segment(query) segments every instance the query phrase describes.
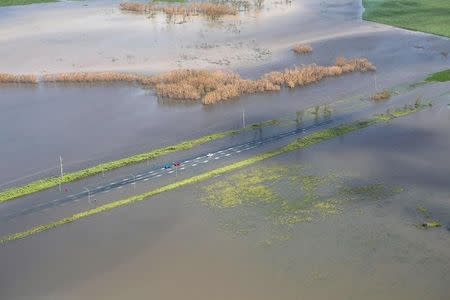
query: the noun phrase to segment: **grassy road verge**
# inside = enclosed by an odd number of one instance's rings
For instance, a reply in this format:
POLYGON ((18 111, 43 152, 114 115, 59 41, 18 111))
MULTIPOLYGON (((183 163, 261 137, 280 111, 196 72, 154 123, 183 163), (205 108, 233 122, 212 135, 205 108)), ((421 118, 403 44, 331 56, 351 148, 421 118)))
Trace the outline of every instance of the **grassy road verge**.
POLYGON ((388 122, 393 119, 409 115, 418 111, 428 105, 409 106, 402 109, 394 110, 387 114, 378 115, 370 119, 350 123, 319 131, 307 136, 300 138, 293 142, 283 147, 264 153, 249 158, 199 175, 166 185, 151 191, 124 199, 105 204, 96 208, 81 212, 54 222, 37 226, 25 231, 11 234, 0 239, 0 244, 23 238, 55 228, 65 224, 69 223, 120 207, 126 206, 141 201, 147 200, 153 196, 184 186, 205 181, 216 176, 240 169, 275 156, 311 146, 355 131, 363 129, 375 124, 388 122))
POLYGON ((450 0, 363 0, 363 5, 365 9, 363 15, 363 19, 391 25, 398 27, 450 37, 450 0))

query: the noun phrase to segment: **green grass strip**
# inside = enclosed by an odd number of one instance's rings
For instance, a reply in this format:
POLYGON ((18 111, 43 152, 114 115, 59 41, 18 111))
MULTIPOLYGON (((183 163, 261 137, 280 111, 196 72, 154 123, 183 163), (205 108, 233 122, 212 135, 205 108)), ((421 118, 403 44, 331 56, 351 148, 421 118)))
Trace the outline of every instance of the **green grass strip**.
POLYGON ((8 6, 23 5, 33 4, 44 3, 56 2, 59 0, 0 0, 0 7, 8 6))
POLYGON ((446 70, 432 74, 427 78, 426 79, 427 82, 445 82, 450 81, 450 69, 448 69, 446 70))
POLYGON ((431 33, 443 36, 450 37, 450 5, 450 0, 363 0, 363 5, 365 10, 363 14, 363 19, 373 21, 407 29, 431 33))
POLYGON ((142 162, 179 151, 188 150, 211 141, 227 137, 235 134, 239 132, 238 130, 232 130, 224 132, 212 134, 196 139, 182 142, 178 144, 161 148, 114 161, 104 163, 74 172, 67 173, 62 177, 51 177, 37 180, 22 186, 10 188, 0 192, 0 203, 8 201, 57 186, 61 184, 69 183, 78 180, 104 172, 116 169, 133 164, 141 163, 142 162))
POLYGON ((238 169, 243 168, 278 155, 304 148, 365 128, 378 123, 388 122, 393 119, 411 114, 420 110, 428 105, 422 105, 415 107, 410 106, 397 110, 393 111, 388 114, 377 115, 372 119, 345 124, 336 127, 318 131, 307 136, 300 138, 293 142, 283 147, 261 154, 252 157, 202 174, 167 185, 145 193, 109 203, 83 212, 77 213, 71 216, 48 224, 40 225, 25 231, 11 234, 4 237, 0 240, 1 244, 20 239, 42 232, 52 229, 65 224, 74 222, 81 219, 108 211, 113 209, 149 199, 150 197, 188 185, 205 181, 218 175, 224 174, 238 169))

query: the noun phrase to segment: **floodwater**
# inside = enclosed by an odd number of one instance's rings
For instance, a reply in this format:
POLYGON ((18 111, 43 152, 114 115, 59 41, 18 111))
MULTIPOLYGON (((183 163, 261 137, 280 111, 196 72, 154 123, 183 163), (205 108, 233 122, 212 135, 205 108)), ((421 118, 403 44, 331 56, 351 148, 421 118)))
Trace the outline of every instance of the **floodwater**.
POLYGON ((240 127, 244 109, 248 123, 273 119, 306 107, 360 95, 366 97, 378 90, 400 84, 420 81, 430 73, 444 68, 450 61, 441 54, 450 47, 450 40, 419 33, 414 33, 360 20, 361 7, 359 1, 303 1, 287 2, 267 1, 262 8, 214 22, 195 17, 182 24, 167 23, 165 18, 154 18, 121 12, 116 1, 89 1, 0 8, 0 44, 0 72, 44 73, 49 72, 115 70, 155 73, 179 68, 198 67, 232 69, 247 77, 255 78, 266 72, 309 63, 332 64, 337 56, 357 57, 366 56, 377 65, 377 74, 352 74, 294 91, 243 97, 235 101, 208 107, 195 102, 184 104, 174 101, 160 101, 153 93, 137 86, 117 85, 41 85, 35 86, 0 85, 0 157, 8 158, 0 160, 0 185, 4 187, 26 182, 39 177, 57 174, 60 154, 69 171, 100 162, 118 158, 205 134, 240 127), (302 56, 294 55, 290 49, 297 42, 312 42, 314 54, 302 56), (28 49, 33 49, 33 55, 29 55, 28 49))
POLYGON ((28 238, 5 245, 0 252, 0 268, 5 271, 0 276, 0 288, 5 299, 75 299, 84 298, 107 299, 141 298, 176 299, 330 299, 446 299, 449 292, 450 256, 448 250, 450 243, 450 183, 445 175, 450 172, 450 160, 445 158, 450 150, 450 110, 445 102, 429 110, 278 157, 249 168, 197 185, 163 194, 142 203, 120 209, 28 238), (229 183, 234 184, 241 201, 221 202, 221 193, 230 193, 225 189, 229 183), (420 224, 429 219, 439 221, 443 227, 423 229, 420 224), (249 175, 251 180, 266 179, 248 186, 235 180, 249 175), (303 209, 306 215, 296 214, 296 210, 285 210, 285 202, 303 209), (328 202, 330 206, 316 206, 328 202))
MULTIPOLYGON (((273 159, 250 168, 197 185, 162 194, 145 202, 115 210, 2 246, 0 254, 0 299, 118 299, 131 298, 180 299, 448 299, 450 266, 450 183, 448 177, 450 170, 450 110, 444 101, 430 110, 273 159), (420 225, 429 220, 440 221, 441 228, 423 229, 420 225)), ((215 132, 241 127, 243 110, 248 124, 277 118, 305 108, 342 99, 366 99, 377 90, 420 81, 430 73, 449 67, 448 58, 442 54, 450 48, 448 39, 361 21, 361 1, 351 0, 322 1, 299 0, 290 2, 267 1, 263 9, 213 23, 197 17, 182 24, 167 23, 165 18, 122 13, 117 9, 118 1, 67 2, 0 9, 0 72, 44 74, 50 72, 113 70, 157 73, 178 68, 217 68, 234 70, 252 79, 266 72, 307 63, 331 64, 336 56, 367 57, 377 65, 377 74, 351 74, 304 88, 251 96, 212 106, 157 99, 153 92, 134 85, 0 85, 0 186, 7 186, 57 172, 60 154, 64 159, 66 170, 72 170, 215 132), (295 56, 290 49, 296 42, 311 42, 314 48, 313 55, 295 56)), ((395 97, 387 104, 368 104, 368 109, 378 110, 385 105, 400 106, 412 102, 405 96, 395 97)), ((426 86, 421 92, 424 99, 442 90, 448 92, 448 84, 426 86)), ((48 195, 33 195, 38 200, 48 195)))

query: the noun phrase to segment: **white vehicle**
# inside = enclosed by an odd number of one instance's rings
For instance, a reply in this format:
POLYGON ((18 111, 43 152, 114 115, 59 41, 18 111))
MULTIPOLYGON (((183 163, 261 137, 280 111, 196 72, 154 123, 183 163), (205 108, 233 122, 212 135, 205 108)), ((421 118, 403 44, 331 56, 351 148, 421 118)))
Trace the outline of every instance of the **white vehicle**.
POLYGON ((215 154, 209 153, 205 156, 210 157, 211 157, 215 154))

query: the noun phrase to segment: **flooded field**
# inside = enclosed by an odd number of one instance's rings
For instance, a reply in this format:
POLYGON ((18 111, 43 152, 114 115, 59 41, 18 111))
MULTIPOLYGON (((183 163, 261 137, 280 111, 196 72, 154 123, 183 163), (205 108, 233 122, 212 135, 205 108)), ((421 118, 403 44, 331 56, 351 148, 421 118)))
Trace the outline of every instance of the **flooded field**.
POLYGON ((450 244, 449 227, 450 218, 449 183, 445 175, 450 171, 449 161, 440 159, 450 151, 449 135, 450 110, 442 103, 428 110, 409 117, 371 128, 303 150, 284 155, 252 167, 213 179, 203 184, 166 193, 146 202, 124 208, 19 242, 6 245, 0 253, 1 268, 9 271, 1 274, 0 287, 7 299, 68 299, 91 297, 98 299, 121 299, 125 297, 145 297, 199 299, 253 298, 268 299, 278 298, 291 299, 313 298, 328 299, 330 294, 336 299, 363 298, 368 299, 391 298, 402 299, 445 298, 448 292, 450 258, 447 250, 450 244), (432 220, 439 223, 442 227, 426 228, 421 225, 432 220), (25 287, 16 278, 29 282, 25 287), (44 269, 48 276, 39 276, 44 269))
POLYGON ((7 85, 1 85, 0 104, 1 139, 8 142, 0 149, 0 155, 9 158, 1 161, 0 183, 7 185, 57 171, 58 156, 62 155, 69 168, 76 169, 95 162, 118 158, 201 135, 240 126, 244 109, 250 123, 275 118, 300 108, 360 95, 368 97, 377 90, 421 80, 450 62, 442 54, 450 45, 449 40, 418 33, 413 33, 360 21, 360 1, 307 1, 285 2, 267 1, 259 11, 253 10, 213 22, 197 17, 183 24, 173 24, 158 16, 154 18, 122 12, 118 8, 119 2, 92 1, 88 3, 74 2, 2 8, 0 12, 0 46, 0 56, 9 58, 0 60, 0 72, 43 74, 57 72, 108 70, 132 71, 153 74, 178 68, 200 67, 230 69, 238 72, 245 78, 255 78, 265 73, 302 64, 317 63, 323 65, 331 65, 337 56, 369 58, 377 67, 376 74, 350 74, 299 90, 264 95, 246 96, 226 104, 205 108, 196 102, 183 104, 175 101, 160 101, 153 93, 136 86, 117 85, 101 86, 40 84, 36 87, 7 85), (301 56, 296 55, 291 49, 298 42, 312 43, 313 53, 301 56), (52 22, 64 18, 63 25, 55 27, 52 22), (27 51, 31 46, 34 50, 31 57, 27 51), (280 36, 274 43, 273 36, 280 36))
POLYGON ((234 128, 240 124, 243 109, 247 113, 249 121, 271 119, 305 106, 333 101, 352 95, 369 95, 378 89, 420 80, 433 71, 442 69, 449 59, 440 54, 450 46, 449 40, 417 33, 412 33, 360 21, 360 5, 358 1, 324 1, 268 2, 258 11, 253 10, 212 22, 196 17, 189 22, 181 24, 168 23, 164 18, 149 19, 144 15, 135 15, 120 11, 117 2, 94 1, 87 3, 71 2, 34 6, 2 8, 0 24, 0 56, 9 58, 0 60, 1 72, 44 74, 50 72, 105 70, 133 71, 153 74, 178 68, 200 67, 232 69, 249 78, 255 78, 266 72, 309 63, 331 65, 337 56, 368 57, 377 66, 377 75, 349 75, 300 90, 271 95, 247 96, 235 103, 203 108, 197 103, 182 104, 171 101, 158 101, 153 92, 132 86, 41 85, 37 87, 1 85, 0 105, 2 129, 1 139, 9 142, 0 151, 0 155, 9 157, 1 166, 0 182, 4 184, 38 176, 55 169, 59 154, 63 156, 69 168, 78 168, 94 161, 113 159, 204 134, 234 128), (311 42, 315 50, 310 55, 298 56, 290 50, 298 42, 311 42), (65 19, 61 26, 51 26, 56 19, 65 19), (30 47, 34 49, 32 57, 27 54, 30 47), (282 37, 274 43, 272 36, 282 37), (32 158, 28 151, 33 148, 32 158))
MULTIPOLYGON (((359 0, 271 0, 233 3, 240 8, 218 18, 133 12, 120 9, 120 1, 61 1, 63 2, 0 8, 0 75, 31 74, 38 78, 34 84, 0 83, 0 191, 61 173, 59 156, 64 160, 64 174, 162 147, 174 148, 169 154, 93 174, 11 197, 0 199, 0 300, 118 299, 394 299, 398 300, 447 299, 450 292, 450 158, 450 82, 423 82, 429 74, 449 68, 450 39, 360 20, 363 9, 359 0), (125 72, 143 75, 155 75, 185 68, 234 71, 244 79, 255 80, 268 73, 309 64, 338 68, 337 57, 369 59, 376 67, 376 71, 328 75, 310 84, 293 84, 285 75, 279 91, 249 94, 206 106, 199 100, 176 100, 157 97, 157 87, 140 82, 50 83, 42 79, 47 75, 69 72, 125 72), (388 119, 305 146, 219 173, 212 172, 271 152, 323 129, 379 117, 381 112, 388 119), (233 129, 234 133, 178 152, 173 144, 233 129), (100 210, 107 206, 160 189, 149 198, 100 210), (396 108, 415 113, 390 119, 396 108), (177 185, 211 172, 215 175, 177 185), (47 228, 19 236, 41 225, 47 228), (376 102, 372 97, 378 93, 385 95, 376 102), (292 51, 299 44, 307 48, 292 51)), ((209 85, 198 88, 209 92, 209 85)), ((226 92, 231 86, 220 86, 226 92)))

